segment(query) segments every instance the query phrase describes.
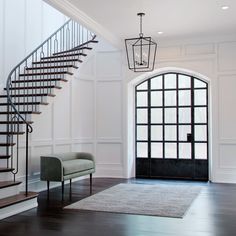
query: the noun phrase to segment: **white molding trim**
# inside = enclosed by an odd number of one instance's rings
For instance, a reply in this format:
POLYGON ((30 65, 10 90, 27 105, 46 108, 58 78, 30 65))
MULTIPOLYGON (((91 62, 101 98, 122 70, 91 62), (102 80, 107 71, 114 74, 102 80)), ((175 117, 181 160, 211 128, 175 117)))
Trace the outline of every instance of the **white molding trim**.
POLYGON ((122 44, 121 39, 116 36, 110 32, 101 25, 99 24, 86 14, 82 11, 77 8, 72 4, 65 0, 43 0, 48 4, 62 12, 68 16, 78 21, 83 25, 111 43, 114 46, 120 48, 122 44))

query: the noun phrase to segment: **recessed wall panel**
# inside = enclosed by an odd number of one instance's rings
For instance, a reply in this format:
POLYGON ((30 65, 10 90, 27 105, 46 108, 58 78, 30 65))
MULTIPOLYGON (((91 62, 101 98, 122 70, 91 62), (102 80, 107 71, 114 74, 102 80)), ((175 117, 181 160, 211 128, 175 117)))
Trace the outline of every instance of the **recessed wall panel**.
POLYGON ((122 85, 120 82, 114 81, 112 82, 101 82, 97 83, 97 100, 96 98, 97 106, 97 114, 96 118, 97 128, 97 137, 102 138, 116 138, 121 139, 122 133, 122 85))
POLYGON ((236 139, 236 127, 235 123, 236 119, 236 110, 233 108, 235 107, 236 95, 235 91, 236 85, 236 75, 232 76, 221 76, 219 79, 219 124, 220 138, 223 139, 236 139))
POLYGON ((53 147, 51 146, 47 146, 47 145, 45 146, 35 146, 32 152, 32 155, 30 161, 30 174, 33 175, 37 175, 40 171, 40 157, 46 155, 44 156, 51 155, 53 152, 53 147))
POLYGON ((100 52, 97 54, 97 58, 96 62, 97 66, 96 72, 97 70, 97 75, 98 77, 102 77, 103 79, 107 78, 108 80, 110 77, 117 76, 121 76, 121 56, 120 52, 100 52))
POLYGON ((57 144, 55 147, 55 153, 61 153, 70 152, 71 150, 71 144, 57 144))
POLYGON ((236 71, 236 42, 225 42, 223 43, 219 43, 218 50, 219 52, 218 57, 218 61, 219 71, 236 71))
POLYGON ((95 110, 94 103, 94 83, 93 81, 83 80, 77 79, 75 78, 72 85, 72 114, 71 112, 72 120, 72 134, 73 138, 79 139, 82 138, 87 138, 91 139, 94 135, 94 108, 95 110))
MULTIPOLYGON (((65 139, 70 139, 70 135, 71 111, 70 86, 70 82, 68 82, 63 84, 62 83, 63 89, 60 90, 56 92, 56 96, 54 100, 54 135, 56 140, 65 139)), ((68 79, 72 79, 74 78, 70 78, 68 79)))
POLYGON ((52 140, 53 134, 53 130, 52 111, 53 106, 54 105, 50 104, 49 105, 42 107, 42 113, 39 115, 33 115, 33 122, 34 120, 33 126, 32 124, 34 130, 33 131, 31 135, 32 139, 32 141, 39 141, 52 140))
POLYGON ((86 152, 94 154, 94 147, 93 143, 75 143, 74 145, 73 143, 72 150, 74 152, 86 152))
POLYGON ((122 146, 121 144, 111 143, 98 143, 97 146, 97 153, 96 160, 97 164, 104 164, 111 165, 113 164, 122 165, 122 155, 123 157, 122 150, 122 146))
POLYGON ((219 161, 220 168, 223 168, 236 169, 236 155, 235 157, 236 149, 236 144, 232 145, 231 144, 225 145, 221 144, 220 147, 220 152, 219 150, 220 158, 220 163, 219 161))

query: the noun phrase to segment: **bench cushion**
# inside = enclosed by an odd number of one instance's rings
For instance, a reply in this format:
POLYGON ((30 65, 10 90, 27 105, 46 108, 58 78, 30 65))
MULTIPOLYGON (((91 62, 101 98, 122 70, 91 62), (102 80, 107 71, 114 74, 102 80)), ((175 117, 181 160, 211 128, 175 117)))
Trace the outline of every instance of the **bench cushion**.
POLYGON ((76 159, 74 160, 63 161, 62 163, 63 165, 63 169, 64 175, 67 175, 72 174, 78 172, 87 170, 95 168, 94 167, 94 162, 90 160, 78 159, 76 159))

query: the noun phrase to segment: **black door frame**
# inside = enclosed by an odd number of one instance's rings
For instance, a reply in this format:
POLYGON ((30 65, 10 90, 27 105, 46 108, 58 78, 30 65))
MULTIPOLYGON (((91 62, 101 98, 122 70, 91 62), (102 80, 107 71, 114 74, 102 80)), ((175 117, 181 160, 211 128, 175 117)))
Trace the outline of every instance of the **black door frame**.
MULTIPOLYGON (((148 78, 135 86, 135 149, 136 177, 157 178, 175 178, 208 180, 209 178, 209 129, 209 87, 207 82, 195 76, 189 74, 176 72, 166 72, 148 78), (173 90, 177 91, 185 89, 178 87, 178 79, 179 75, 187 76, 191 78, 191 88, 186 89, 191 91, 191 105, 189 106, 191 109, 191 148, 192 150, 191 155, 191 159, 181 159, 181 164, 178 164, 179 160, 179 144, 180 142, 178 133, 179 129, 179 125, 189 125, 189 123, 184 124, 184 123, 179 124, 178 119, 175 124, 177 128, 177 137, 176 141, 174 141, 177 145, 177 159, 165 159, 164 155, 162 159, 151 158, 151 139, 150 135, 151 123, 151 91, 163 91, 163 95, 164 91, 173 90), (142 125, 137 123, 137 108, 141 109, 142 107, 137 107, 137 92, 143 92, 147 92, 148 96, 148 106, 143 108, 148 110, 148 118, 147 124, 142 124, 144 125, 148 125, 148 158, 143 158, 137 157, 137 143, 143 141, 137 140, 137 125, 142 125), (194 107, 206 107, 206 123, 199 123, 202 125, 206 125, 206 136, 207 140, 203 142, 207 144, 207 160, 195 159, 194 144, 197 143, 201 143, 201 141, 197 141, 193 140, 194 134, 194 130, 195 126, 199 124, 194 122, 194 107), (194 91, 198 89, 206 89, 206 106, 198 106, 194 104, 194 91), (167 74, 176 74, 176 89, 164 89, 164 76, 167 74), (151 89, 150 84, 151 79, 162 76, 162 89, 151 89), (198 80, 204 83, 207 86, 204 88, 194 88, 194 80, 198 80), (147 81, 147 90, 138 90, 137 87, 147 81), (166 176, 163 172, 167 171, 169 168, 173 170, 173 175, 166 176), (158 175, 153 174, 154 167, 158 169, 158 175), (181 172, 184 173, 182 177, 177 174, 181 172), (191 176, 190 172, 194 173, 191 176)), ((176 95, 176 106, 172 106, 176 108, 177 116, 178 117, 179 108, 183 106, 179 106, 178 99, 178 95, 176 95)), ((162 113, 163 118, 162 122, 163 128, 163 134, 164 132, 164 126, 166 125, 164 117, 164 109, 162 113)), ((163 153, 164 153, 165 143, 172 142, 163 140, 162 142, 163 144, 163 153)), ((166 108, 163 101, 162 108, 166 108)), ((188 107, 187 105, 182 107, 188 107)), ((164 96, 162 98, 164 101, 164 96)))

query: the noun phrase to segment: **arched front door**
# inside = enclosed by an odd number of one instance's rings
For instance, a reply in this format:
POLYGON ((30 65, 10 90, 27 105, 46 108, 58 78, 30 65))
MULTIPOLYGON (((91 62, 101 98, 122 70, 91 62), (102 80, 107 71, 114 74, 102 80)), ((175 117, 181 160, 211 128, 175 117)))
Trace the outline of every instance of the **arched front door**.
POLYGON ((178 73, 166 73, 148 79, 137 85, 135 93, 135 99, 136 113, 135 115, 136 129, 135 135, 136 139, 136 177, 165 178, 174 178, 193 179, 208 180, 208 84, 200 79, 189 75, 178 73))

